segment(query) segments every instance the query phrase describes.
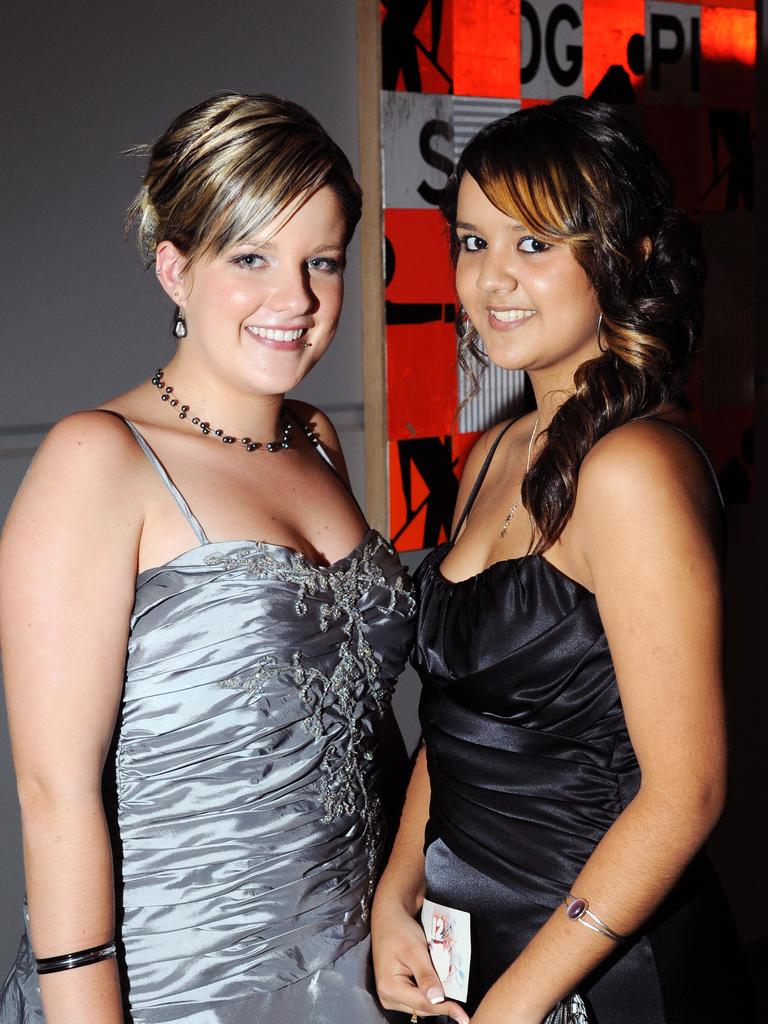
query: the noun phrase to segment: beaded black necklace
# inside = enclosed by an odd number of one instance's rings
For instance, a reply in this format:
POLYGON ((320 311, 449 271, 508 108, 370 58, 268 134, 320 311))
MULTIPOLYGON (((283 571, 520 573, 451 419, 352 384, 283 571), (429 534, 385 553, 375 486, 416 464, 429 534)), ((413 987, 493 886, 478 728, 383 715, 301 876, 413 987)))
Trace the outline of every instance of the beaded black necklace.
POLYGON ((226 446, 238 443, 247 452, 262 450, 272 453, 291 447, 291 436, 293 427, 289 420, 283 419, 282 424, 282 433, 279 439, 267 442, 254 441, 248 437, 238 438, 219 428, 212 429, 210 423, 191 413, 189 405, 183 404, 175 397, 174 388, 165 382, 163 368, 157 368, 151 380, 152 384, 161 392, 160 399, 172 408, 179 408, 178 415, 180 419, 189 419, 194 426, 198 427, 203 435, 210 435, 221 440, 226 446))

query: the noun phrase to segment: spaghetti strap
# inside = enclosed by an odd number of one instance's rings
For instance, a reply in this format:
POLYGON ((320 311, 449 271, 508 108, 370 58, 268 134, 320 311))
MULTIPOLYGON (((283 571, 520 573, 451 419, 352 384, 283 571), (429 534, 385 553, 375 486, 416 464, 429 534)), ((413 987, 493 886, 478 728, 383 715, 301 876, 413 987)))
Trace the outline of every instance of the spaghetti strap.
POLYGON ((286 404, 284 408, 289 417, 297 423, 304 434, 318 453, 330 467, 334 474, 338 476, 336 467, 317 436, 311 428, 292 410, 286 404))
POLYGON ((450 539, 450 544, 454 543, 460 530, 468 516, 481 487, 497 448, 500 442, 508 430, 518 419, 514 419, 503 429, 498 434, 487 455, 462 511, 461 516, 453 533, 450 539))
POLYGON ((303 421, 297 414, 286 405, 285 410, 287 414, 300 428, 302 432, 348 493, 357 507, 363 520, 367 523, 367 518, 363 509, 353 491, 350 484, 341 476, 329 455, 324 448, 320 440, 308 424, 303 421))
POLYGON ((302 420, 293 410, 286 405, 285 409, 291 419, 301 427, 301 431, 312 446, 317 455, 321 457, 331 471, 344 488, 356 506, 359 513, 366 522, 368 522, 366 515, 356 497, 351 486, 344 478, 335 466, 331 457, 324 448, 322 442, 309 425, 302 420))
POLYGON ((686 438, 694 447, 702 458, 710 473, 713 484, 721 506, 722 508, 725 504, 724 499, 717 475, 714 467, 706 451, 699 441, 683 428, 671 422, 660 417, 652 416, 646 417, 671 429, 686 438))
POLYGON ((149 444, 132 421, 117 413, 121 420, 128 426, 145 455, 158 474, 190 526, 201 545, 209 543, 208 539, 201 525, 190 509, 188 503, 174 483, 159 459, 149 444))

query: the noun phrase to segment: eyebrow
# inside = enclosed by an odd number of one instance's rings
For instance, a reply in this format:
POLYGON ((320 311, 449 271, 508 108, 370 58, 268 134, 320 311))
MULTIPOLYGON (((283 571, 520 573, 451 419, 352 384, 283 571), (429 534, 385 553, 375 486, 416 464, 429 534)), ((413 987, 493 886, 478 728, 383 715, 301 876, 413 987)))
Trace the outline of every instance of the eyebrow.
MULTIPOLYGON (((247 238, 247 237, 233 243, 232 248, 248 247, 273 250, 276 248, 275 243, 269 240, 260 240, 256 238, 247 238)), ((345 251, 344 245, 335 241, 322 244, 312 250, 311 255, 323 252, 332 251, 342 253, 345 251)))
POLYGON ((251 237, 244 237, 233 242, 230 248, 249 247, 263 249, 275 249, 274 243, 268 240, 261 240, 251 237))
MULTIPOLYGON (((476 226, 467 222, 457 221, 454 228, 458 229, 482 233, 476 226)), ((529 230, 522 224, 509 218, 513 222, 509 226, 510 230, 518 232, 523 232, 529 230)))
POLYGON ((342 253, 345 251, 344 245, 336 242, 332 242, 318 246, 314 251, 313 249, 313 254, 331 251, 342 253))

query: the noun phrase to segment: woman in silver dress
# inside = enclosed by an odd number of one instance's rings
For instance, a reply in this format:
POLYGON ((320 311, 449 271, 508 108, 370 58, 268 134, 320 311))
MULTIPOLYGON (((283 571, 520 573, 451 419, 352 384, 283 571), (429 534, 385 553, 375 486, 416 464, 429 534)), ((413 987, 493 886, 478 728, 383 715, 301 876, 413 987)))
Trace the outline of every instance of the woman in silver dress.
POLYGON ((226 94, 211 98, 179 116, 152 149, 144 185, 132 209, 142 251, 175 308, 176 355, 150 378, 94 410, 73 414, 54 427, 38 453, 9 517, 0 551, 0 618, 8 706, 22 813, 28 897, 28 930, 0 998, 1 1024, 115 1024, 296 1022, 383 1021, 369 984, 367 912, 383 838, 379 777, 391 692, 411 641, 413 602, 405 573, 387 542, 368 526, 350 491, 337 436, 321 411, 283 396, 307 375, 333 339, 341 307, 345 250, 360 215, 360 192, 345 156, 306 110, 273 97, 226 94))

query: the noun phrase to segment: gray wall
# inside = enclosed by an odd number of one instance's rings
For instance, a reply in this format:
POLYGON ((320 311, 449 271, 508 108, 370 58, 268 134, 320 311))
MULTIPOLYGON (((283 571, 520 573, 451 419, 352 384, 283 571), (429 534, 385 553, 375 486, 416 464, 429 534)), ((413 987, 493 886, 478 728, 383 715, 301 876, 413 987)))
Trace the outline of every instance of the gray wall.
MULTIPOLYGON (((231 0, 218 6, 202 0, 135 0, 128 4, 32 2, 6 6, 0 54, 3 82, 1 193, 4 199, 2 242, 2 377, 0 381, 0 518, 1 522, 45 426, 73 409, 90 406, 144 378, 169 355, 168 324, 170 310, 152 275, 144 272, 134 246, 122 239, 122 213, 140 184, 143 162, 120 154, 127 146, 155 138, 178 112, 212 92, 224 89, 273 92, 308 106, 357 164, 355 0, 279 0, 231 0)), ((357 493, 363 494, 362 400, 359 267, 356 248, 351 253, 344 313, 335 343, 298 394, 327 408, 339 428, 357 493)), ((0 711, 0 981, 16 947, 21 919, 22 878, 17 810, 4 713, 0 711)))

